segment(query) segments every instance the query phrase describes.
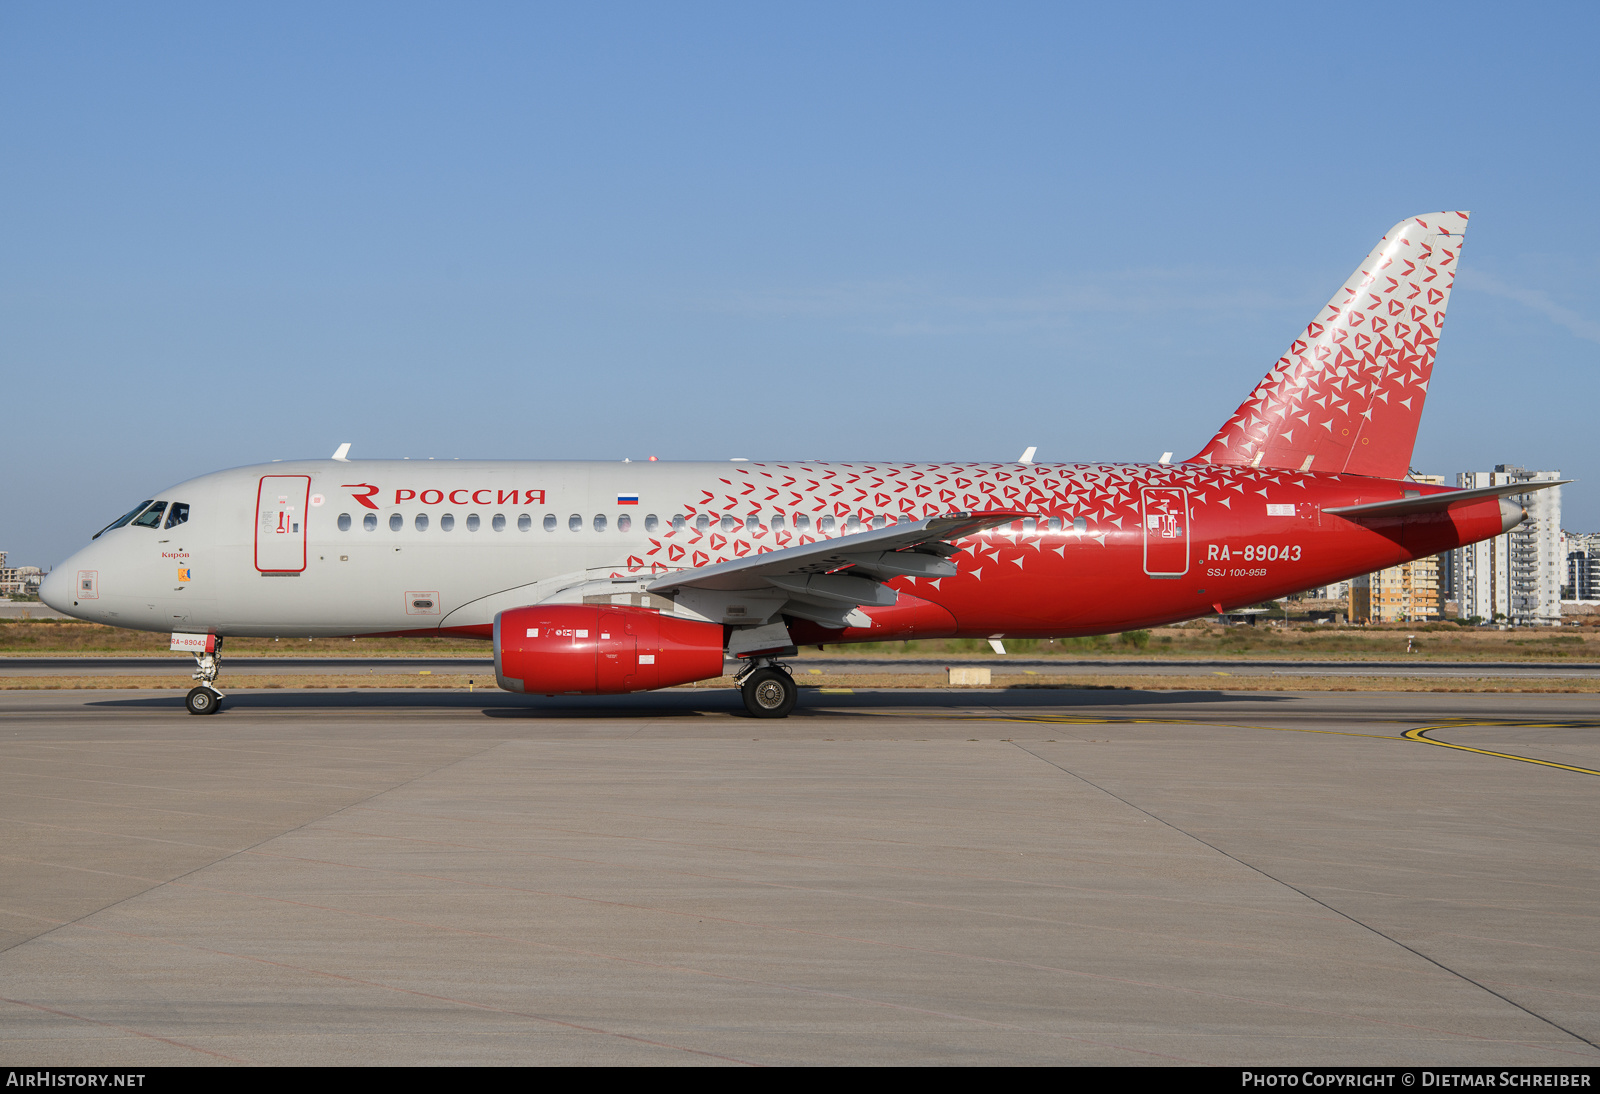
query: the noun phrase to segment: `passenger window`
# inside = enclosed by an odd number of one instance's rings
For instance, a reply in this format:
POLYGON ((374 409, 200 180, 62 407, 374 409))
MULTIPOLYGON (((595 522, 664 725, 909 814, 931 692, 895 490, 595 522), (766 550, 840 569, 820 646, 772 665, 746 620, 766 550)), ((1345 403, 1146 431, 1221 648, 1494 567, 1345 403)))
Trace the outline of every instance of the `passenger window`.
POLYGON ((403 516, 399 513, 393 513, 389 520, 389 526, 391 531, 399 532, 403 526, 403 516))
POLYGON ((860 519, 857 515, 853 514, 846 519, 845 528, 846 534, 853 534, 859 532, 861 528, 861 523, 860 519))
MULTIPOLYGON (((528 514, 521 514, 518 518, 518 527, 519 531, 524 532, 530 531, 532 526, 532 517, 528 514)), ((548 516, 545 523, 545 527, 547 531, 551 530, 551 521, 548 516)))
POLYGON ((628 533, 631 529, 631 516, 627 514, 619 514, 617 521, 617 530, 621 533, 628 533))
POLYGON ((442 531, 448 532, 453 530, 455 522, 454 514, 446 513, 441 516, 440 523, 440 527, 442 531))
POLYGON ((752 532, 756 530, 760 527, 760 521, 758 515, 751 515, 746 518, 745 525, 746 530, 752 532))
POLYGON ((159 527, 161 519, 166 507, 166 501, 157 501, 141 514, 132 522, 132 526, 154 528, 159 527))
POLYGON ((826 534, 833 531, 836 523, 834 517, 830 515, 824 515, 817 522, 819 532, 826 534))
POLYGON ((1048 519, 1047 526, 1048 530, 1052 532, 1057 532, 1061 530, 1062 526, 1062 520, 1058 517, 1052 517, 1048 519))
POLYGON ((786 522, 785 517, 781 514, 776 514, 770 518, 770 528, 775 532, 780 532, 784 530, 786 522))
POLYGON ((1080 516, 1073 519, 1073 528, 1076 533, 1081 534, 1087 531, 1087 522, 1086 518, 1080 516))
POLYGON ((476 532, 480 527, 480 519, 478 514, 474 513, 467 516, 466 521, 466 527, 469 532, 476 532))
POLYGON ((552 532, 556 530, 557 524, 557 517, 552 513, 547 513, 543 518, 542 524, 543 528, 546 532, 552 532))
POLYGON ((363 519, 363 529, 369 532, 377 529, 378 523, 378 519, 376 513, 367 513, 363 519))
POLYGON ((872 520, 872 528, 881 529, 885 527, 887 522, 885 516, 881 514, 873 516, 872 520))
POLYGON ((495 514, 491 522, 492 530, 496 532, 503 532, 507 526, 507 522, 504 514, 495 514))
POLYGON ((596 514, 593 519, 593 529, 597 532, 604 532, 607 527, 607 517, 603 514, 596 514))
POLYGON ((1034 534, 1037 530, 1037 518, 1029 517, 1022 520, 1022 529, 1025 534, 1034 534))
POLYGON ((190 508, 187 503, 172 503, 164 527, 169 529, 187 522, 190 508))
POLYGON ((580 514, 573 513, 569 516, 568 525, 570 531, 575 532, 580 531, 583 525, 583 519, 580 514))
POLYGON ((344 532, 349 531, 352 525, 352 520, 350 514, 346 513, 342 513, 338 515, 337 523, 339 531, 344 532))
POLYGON ((671 519, 671 526, 674 532, 680 532, 685 530, 687 522, 684 514, 675 514, 671 519))
POLYGON ((797 532, 808 532, 811 526, 811 519, 809 515, 805 514, 797 514, 794 519, 794 527, 797 532))
POLYGON ((646 533, 655 533, 659 527, 659 517, 652 513, 645 516, 644 526, 646 533))
POLYGON ((695 521, 695 526, 697 530, 703 533, 709 528, 710 520, 707 514, 702 513, 696 516, 695 521))
POLYGON ((729 514, 723 516, 720 521, 720 527, 722 531, 729 532, 738 528, 740 523, 735 516, 729 514))
POLYGON ((415 529, 419 532, 425 532, 429 526, 429 516, 424 512, 419 512, 415 518, 414 524, 415 529))

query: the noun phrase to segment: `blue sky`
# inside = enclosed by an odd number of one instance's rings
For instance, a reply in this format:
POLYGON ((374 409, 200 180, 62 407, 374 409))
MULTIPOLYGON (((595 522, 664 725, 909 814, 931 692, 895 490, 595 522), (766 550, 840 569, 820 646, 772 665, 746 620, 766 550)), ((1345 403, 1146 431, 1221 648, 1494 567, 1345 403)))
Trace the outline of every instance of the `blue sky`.
POLYGON ((54 564, 131 503, 176 480, 225 466, 327 454, 346 439, 364 457, 1008 459, 1037 444, 1040 459, 1142 460, 1198 450, 1390 224, 1415 213, 1462 208, 1475 213, 1414 460, 1419 470, 1448 474, 1509 461, 1582 478, 1564 493, 1567 528, 1600 530, 1600 455, 1593 440, 1600 336, 1594 6, 1406 5, 1370 12, 1281 5, 277 5, 8 5, 0 9, 0 374, 6 378, 0 544, 16 562, 54 564))

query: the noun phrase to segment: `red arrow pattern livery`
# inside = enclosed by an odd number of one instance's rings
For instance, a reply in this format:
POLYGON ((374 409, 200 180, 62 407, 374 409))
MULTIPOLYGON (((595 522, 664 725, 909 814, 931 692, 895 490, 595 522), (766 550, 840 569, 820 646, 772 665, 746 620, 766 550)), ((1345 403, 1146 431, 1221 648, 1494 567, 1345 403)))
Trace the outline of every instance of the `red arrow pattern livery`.
POLYGON ((217 649, 227 635, 457 634, 493 638, 501 686, 538 693, 641 690, 720 671, 723 656, 746 658, 745 705, 756 716, 782 716, 794 703, 793 682, 771 658, 797 645, 940 636, 1052 637, 1100 634, 1165 624, 1281 596, 1499 535, 1524 517, 1498 488, 1459 492, 1406 480, 1468 215, 1448 212, 1415 217, 1394 226, 1199 454, 1178 464, 890 463, 734 462, 730 464, 362 461, 291 461, 201 476, 139 505, 52 574, 40 591, 49 605, 83 618, 212 639, 189 709, 213 713, 217 649), (185 560, 181 577, 171 575, 173 552, 185 560))

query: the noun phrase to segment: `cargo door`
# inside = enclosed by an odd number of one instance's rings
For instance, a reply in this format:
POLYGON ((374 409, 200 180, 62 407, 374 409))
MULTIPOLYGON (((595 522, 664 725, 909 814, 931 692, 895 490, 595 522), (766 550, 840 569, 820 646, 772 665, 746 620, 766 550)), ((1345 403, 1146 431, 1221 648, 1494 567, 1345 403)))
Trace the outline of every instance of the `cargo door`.
POLYGON ((636 690, 637 654, 637 640, 624 613, 602 611, 599 618, 598 669, 597 689, 601 693, 620 693, 636 690))
POLYGON ((1145 573, 1154 578, 1177 578, 1187 573, 1189 562, 1189 516, 1188 493, 1185 488, 1146 487, 1142 491, 1142 515, 1145 573))
POLYGON ((255 544, 255 566, 260 573, 300 573, 306 569, 307 511, 310 477, 302 475, 262 476, 258 490, 255 544))

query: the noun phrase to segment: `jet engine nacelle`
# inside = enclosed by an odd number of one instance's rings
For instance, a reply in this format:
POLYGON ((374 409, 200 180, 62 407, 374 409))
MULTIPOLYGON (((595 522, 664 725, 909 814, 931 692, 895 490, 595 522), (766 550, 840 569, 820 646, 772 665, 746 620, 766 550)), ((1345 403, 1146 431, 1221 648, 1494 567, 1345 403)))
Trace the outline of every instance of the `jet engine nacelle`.
POLYGON ((494 649, 497 684, 505 690, 536 694, 614 694, 650 690, 717 677, 723 674, 723 630, 722 625, 682 619, 635 607, 558 604, 517 608, 498 613, 494 625, 494 649))

